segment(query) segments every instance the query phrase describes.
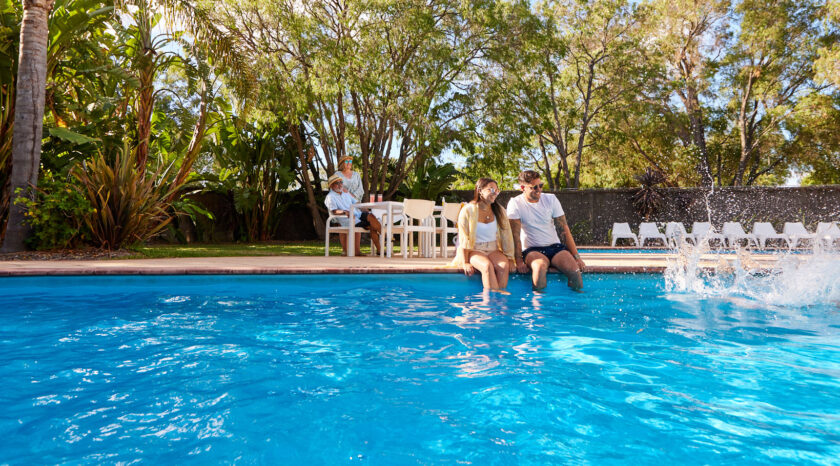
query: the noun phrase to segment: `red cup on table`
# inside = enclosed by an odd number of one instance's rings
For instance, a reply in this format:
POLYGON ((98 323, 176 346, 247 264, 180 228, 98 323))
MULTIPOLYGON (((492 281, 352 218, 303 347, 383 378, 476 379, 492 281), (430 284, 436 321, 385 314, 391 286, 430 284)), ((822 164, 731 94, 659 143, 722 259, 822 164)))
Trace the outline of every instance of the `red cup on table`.
POLYGON ((372 193, 369 196, 369 202, 376 202, 376 194, 372 193))
POLYGON ((383 200, 383 194, 381 193, 377 193, 377 202, 382 202, 383 200))

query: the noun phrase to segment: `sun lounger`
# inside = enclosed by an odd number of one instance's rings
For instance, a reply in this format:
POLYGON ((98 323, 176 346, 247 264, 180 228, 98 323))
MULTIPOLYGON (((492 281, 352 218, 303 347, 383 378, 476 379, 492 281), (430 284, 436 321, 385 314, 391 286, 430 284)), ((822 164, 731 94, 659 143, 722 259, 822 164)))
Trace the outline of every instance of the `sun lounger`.
POLYGON ((618 239, 632 239, 635 246, 639 246, 639 240, 636 234, 632 232, 628 223, 614 223, 613 226, 611 236, 611 246, 614 248, 618 239))
POLYGON ((759 247, 764 250, 767 240, 783 240, 788 248, 790 248, 790 240, 789 235, 777 233, 771 223, 767 222, 756 222, 753 227, 752 233, 757 238, 759 247))
POLYGON ((658 240, 662 240, 663 246, 667 246, 668 242, 666 236, 660 232, 656 224, 652 222, 642 222, 639 227, 639 245, 644 247, 646 240, 651 239, 658 240))
POLYGON ((835 222, 820 222, 817 227, 816 233, 817 240, 823 242, 825 247, 829 248, 832 247, 834 242, 840 239, 840 228, 835 222))
POLYGON ((757 238, 754 234, 746 233, 739 222, 725 222, 722 229, 722 235, 726 238, 729 248, 734 248, 740 241, 745 240, 747 248, 751 243, 758 248, 758 242, 757 238))
POLYGON ((699 244, 703 242, 709 243, 713 240, 717 240, 721 245, 725 245, 725 239, 723 235, 719 233, 717 233, 711 223, 707 222, 694 222, 692 228, 691 234, 695 244, 699 244))
POLYGON ((816 241, 816 234, 808 232, 801 222, 786 222, 782 231, 790 238, 789 242, 790 248, 794 248, 798 247, 800 241, 807 240, 816 241))
POLYGON ((689 236, 684 226, 681 222, 667 222, 665 230, 665 235, 670 246, 673 247, 677 247, 688 240, 689 236))

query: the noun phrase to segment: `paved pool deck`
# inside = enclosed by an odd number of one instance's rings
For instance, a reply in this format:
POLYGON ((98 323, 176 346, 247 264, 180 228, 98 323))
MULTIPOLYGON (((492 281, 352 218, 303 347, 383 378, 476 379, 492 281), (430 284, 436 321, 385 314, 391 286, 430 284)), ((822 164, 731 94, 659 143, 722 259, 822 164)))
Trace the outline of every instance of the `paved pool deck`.
MULTIPOLYGON (((257 257, 232 257, 96 260, 85 260, 41 261, 36 260, 16 261, 0 261, 0 276, 112 275, 251 274, 320 274, 417 273, 461 273, 460 269, 447 266, 451 259, 401 258, 358 257, 276 256, 257 257)), ((581 255, 587 266, 585 273, 662 273, 670 260, 675 260, 674 255, 658 253, 582 253, 581 255)), ((711 270, 731 267, 736 255, 717 255, 711 254, 701 258, 700 267, 711 270)), ((778 257, 774 255, 753 255, 741 260, 748 269, 771 269, 778 257)))

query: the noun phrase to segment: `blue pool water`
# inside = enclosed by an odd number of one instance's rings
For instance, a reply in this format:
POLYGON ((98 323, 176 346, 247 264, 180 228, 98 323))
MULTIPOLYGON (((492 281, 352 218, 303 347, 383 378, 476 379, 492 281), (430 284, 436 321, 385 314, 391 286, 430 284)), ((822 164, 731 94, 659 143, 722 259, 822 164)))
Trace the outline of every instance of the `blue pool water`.
POLYGON ((667 292, 659 275, 587 275, 585 293, 574 293, 554 280, 545 294, 533 294, 524 278, 514 278, 508 295, 479 293, 479 280, 459 275, 275 276, 16 278, 0 280, 0 449, 0 463, 110 463, 140 460, 148 463, 415 464, 677 463, 835 463, 840 455, 840 315, 837 304, 781 307, 742 297, 704 296, 667 292))
MULTIPOLYGON (((582 253, 593 253, 604 254, 602 253, 617 254, 674 254, 675 250, 668 248, 659 247, 641 248, 609 248, 587 247, 579 247, 578 251, 582 253)), ((812 254, 812 250, 802 249, 793 250, 768 248, 764 250, 753 249, 749 250, 749 254, 768 255, 777 255, 781 254, 785 255, 794 254, 812 254)), ((707 254, 725 254, 734 255, 739 252, 734 249, 717 249, 711 248, 703 251, 707 254)))

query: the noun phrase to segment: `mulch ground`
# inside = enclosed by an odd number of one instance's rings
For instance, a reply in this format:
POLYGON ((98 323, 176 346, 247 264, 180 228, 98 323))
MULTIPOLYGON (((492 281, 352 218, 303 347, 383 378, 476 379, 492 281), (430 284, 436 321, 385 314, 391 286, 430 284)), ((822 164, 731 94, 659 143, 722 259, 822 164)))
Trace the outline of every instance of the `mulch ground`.
POLYGON ((47 260, 88 260, 107 259, 124 258, 136 256, 138 253, 127 250, 117 250, 113 251, 98 249, 75 249, 73 250, 33 251, 28 251, 13 253, 0 253, 0 261, 24 261, 47 260))

